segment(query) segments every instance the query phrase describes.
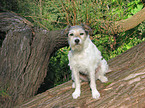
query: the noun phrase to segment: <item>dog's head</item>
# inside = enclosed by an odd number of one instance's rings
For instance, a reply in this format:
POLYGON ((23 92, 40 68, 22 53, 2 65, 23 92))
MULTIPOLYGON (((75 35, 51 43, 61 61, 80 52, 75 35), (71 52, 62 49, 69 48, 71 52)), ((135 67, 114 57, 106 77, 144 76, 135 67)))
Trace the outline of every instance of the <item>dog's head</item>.
POLYGON ((89 33, 91 30, 89 26, 82 24, 81 26, 75 25, 77 26, 67 26, 67 27, 64 31, 64 32, 68 37, 68 42, 72 50, 81 51, 83 48, 86 38, 89 38, 89 33))

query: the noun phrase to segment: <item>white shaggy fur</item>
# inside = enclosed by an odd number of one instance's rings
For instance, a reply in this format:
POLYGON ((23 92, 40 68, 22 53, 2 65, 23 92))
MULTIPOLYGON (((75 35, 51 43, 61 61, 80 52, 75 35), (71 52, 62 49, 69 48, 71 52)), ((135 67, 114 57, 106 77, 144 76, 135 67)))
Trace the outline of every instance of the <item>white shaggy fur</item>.
POLYGON ((68 36, 68 41, 71 48, 71 50, 68 55, 70 68, 72 72, 72 80, 74 80, 72 87, 76 89, 75 90, 72 95, 74 99, 78 98, 79 97, 81 93, 80 78, 82 79, 84 79, 80 77, 81 75, 80 73, 84 74, 89 76, 90 83, 90 87, 92 91, 92 97, 96 99, 98 99, 100 96, 100 94, 96 88, 96 81, 98 78, 101 82, 105 82, 108 81, 107 77, 103 75, 108 71, 108 66, 106 60, 102 58, 101 53, 97 48, 92 42, 89 37, 89 36, 88 32, 84 29, 87 29, 83 26, 71 26, 72 27, 66 29, 69 29, 68 36))

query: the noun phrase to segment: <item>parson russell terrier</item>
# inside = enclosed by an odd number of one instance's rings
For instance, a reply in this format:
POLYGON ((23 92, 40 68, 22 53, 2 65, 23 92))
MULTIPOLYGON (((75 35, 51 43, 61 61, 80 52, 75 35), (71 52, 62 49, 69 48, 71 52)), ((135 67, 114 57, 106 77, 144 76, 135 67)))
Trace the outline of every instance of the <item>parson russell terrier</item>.
POLYGON ((67 28, 62 32, 68 36, 68 42, 71 49, 71 52, 70 50, 68 55, 69 61, 69 65, 72 72, 72 80, 74 81, 72 85, 72 88, 75 88, 75 90, 72 95, 73 98, 75 99, 79 97, 81 93, 81 88, 80 84, 81 80, 85 80, 86 82, 87 78, 90 82, 90 87, 92 91, 92 97, 96 99, 100 98, 100 94, 96 88, 96 80, 98 79, 102 82, 107 82, 108 80, 106 76, 104 76, 105 74, 108 70, 108 66, 106 60, 102 58, 101 53, 97 48, 92 42, 89 37, 89 31, 91 31, 90 27, 86 25, 82 24, 81 26, 78 25, 74 26, 67 26, 67 28), (84 75, 86 76, 88 77, 84 77, 84 75))

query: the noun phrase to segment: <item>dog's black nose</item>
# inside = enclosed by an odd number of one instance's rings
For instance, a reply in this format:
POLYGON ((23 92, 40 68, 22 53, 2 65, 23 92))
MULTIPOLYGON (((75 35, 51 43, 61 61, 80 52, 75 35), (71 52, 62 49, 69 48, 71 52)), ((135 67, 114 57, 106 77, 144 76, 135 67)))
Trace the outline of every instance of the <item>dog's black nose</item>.
POLYGON ((77 44, 81 41, 79 39, 75 39, 75 43, 77 44))

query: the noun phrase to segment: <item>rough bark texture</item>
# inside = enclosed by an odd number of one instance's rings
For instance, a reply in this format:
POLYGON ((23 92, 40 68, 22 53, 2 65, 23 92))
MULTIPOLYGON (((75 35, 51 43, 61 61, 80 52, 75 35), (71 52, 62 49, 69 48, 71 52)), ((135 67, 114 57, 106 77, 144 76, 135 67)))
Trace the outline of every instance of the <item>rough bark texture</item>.
POLYGON ((101 94, 100 100, 96 100, 92 98, 90 88, 88 83, 84 82, 81 89, 82 93, 80 97, 77 99, 72 99, 72 94, 74 90, 71 87, 72 82, 70 81, 68 82, 53 88, 28 100, 28 101, 23 104, 16 107, 17 108, 144 108, 145 106, 145 42, 143 42, 120 55, 115 58, 110 60, 109 63, 110 67, 112 71, 107 74, 110 83, 106 83, 104 84, 99 81, 97 81, 97 87, 99 91, 101 94))
POLYGON ((4 106, 6 107, 10 107, 19 103, 29 98, 34 95, 37 91, 40 85, 43 81, 46 75, 50 56, 53 52, 62 47, 67 45, 67 41, 66 37, 61 35, 61 30, 59 31, 48 31, 41 29, 32 28, 30 25, 25 23, 25 19, 20 17, 15 14, 11 13, 1 13, 0 16, 1 21, 0 22, 0 31, 2 32, 6 32, 6 35, 1 48, 0 51, 0 87, 1 91, 4 90, 8 94, 3 97, 1 97, 0 101, 1 103, 5 103, 4 106))

